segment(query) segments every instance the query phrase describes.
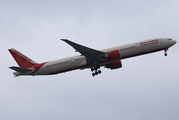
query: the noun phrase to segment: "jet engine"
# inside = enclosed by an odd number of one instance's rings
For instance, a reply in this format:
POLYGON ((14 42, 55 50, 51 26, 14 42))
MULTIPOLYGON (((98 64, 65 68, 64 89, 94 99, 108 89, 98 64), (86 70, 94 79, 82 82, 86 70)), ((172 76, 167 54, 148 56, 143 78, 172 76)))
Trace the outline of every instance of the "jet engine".
POLYGON ((122 65, 121 60, 119 60, 113 63, 111 63, 105 66, 106 68, 110 68, 112 70, 113 69, 117 69, 122 67, 122 65))
POLYGON ((120 59, 120 55, 119 50, 113 50, 115 51, 111 51, 107 53, 107 58, 111 60, 115 60, 120 59))
POLYGON ((111 63, 106 65, 105 67, 107 68, 114 69, 121 68, 122 67, 122 63, 121 63, 119 50, 114 50, 107 53, 107 57, 109 60, 113 60, 116 62, 111 63), (115 61, 115 60, 116 60, 117 61, 115 61))

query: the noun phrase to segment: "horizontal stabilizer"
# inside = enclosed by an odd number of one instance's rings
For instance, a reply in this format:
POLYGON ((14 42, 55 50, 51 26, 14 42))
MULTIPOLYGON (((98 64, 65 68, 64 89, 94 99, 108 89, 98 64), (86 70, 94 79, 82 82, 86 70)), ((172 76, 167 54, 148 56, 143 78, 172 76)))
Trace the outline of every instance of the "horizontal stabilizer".
POLYGON ((21 73, 25 72, 29 72, 33 71, 33 68, 28 68, 30 69, 18 67, 12 66, 13 67, 9 67, 9 68, 18 72, 22 72, 21 73))

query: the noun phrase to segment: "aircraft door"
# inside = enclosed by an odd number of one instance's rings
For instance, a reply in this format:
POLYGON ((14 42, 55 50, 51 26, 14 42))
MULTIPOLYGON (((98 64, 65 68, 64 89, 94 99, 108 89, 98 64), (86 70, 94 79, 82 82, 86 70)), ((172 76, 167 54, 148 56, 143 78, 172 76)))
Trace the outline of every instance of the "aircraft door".
POLYGON ((136 45, 137 50, 138 49, 140 49, 140 44, 138 42, 136 45))
POLYGON ((74 63, 75 61, 74 57, 73 59, 72 57, 70 60, 70 63, 74 63))
POLYGON ((163 40, 159 39, 159 44, 163 44, 163 40))

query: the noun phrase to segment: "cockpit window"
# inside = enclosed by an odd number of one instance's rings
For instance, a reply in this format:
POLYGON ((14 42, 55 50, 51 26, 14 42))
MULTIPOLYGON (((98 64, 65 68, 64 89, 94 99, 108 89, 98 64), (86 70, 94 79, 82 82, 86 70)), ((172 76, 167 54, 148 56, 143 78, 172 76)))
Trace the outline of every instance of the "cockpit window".
POLYGON ((168 39, 166 40, 173 40, 170 38, 168 39))

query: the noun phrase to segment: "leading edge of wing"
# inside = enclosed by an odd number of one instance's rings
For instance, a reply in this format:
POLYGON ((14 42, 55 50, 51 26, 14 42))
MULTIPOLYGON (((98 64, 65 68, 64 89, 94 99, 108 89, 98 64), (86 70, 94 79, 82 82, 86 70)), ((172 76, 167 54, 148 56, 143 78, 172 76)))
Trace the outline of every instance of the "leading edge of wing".
POLYGON ((67 39, 60 39, 65 42, 74 48, 76 51, 77 52, 82 53, 80 54, 84 56, 88 59, 91 59, 96 58, 97 60, 97 58, 105 55, 105 52, 99 51, 85 46, 78 44, 67 39))

